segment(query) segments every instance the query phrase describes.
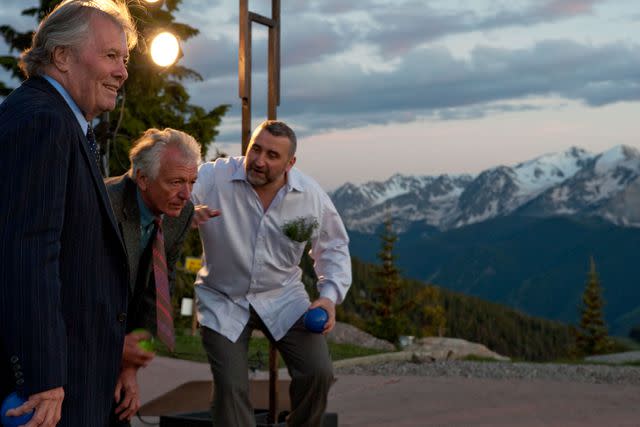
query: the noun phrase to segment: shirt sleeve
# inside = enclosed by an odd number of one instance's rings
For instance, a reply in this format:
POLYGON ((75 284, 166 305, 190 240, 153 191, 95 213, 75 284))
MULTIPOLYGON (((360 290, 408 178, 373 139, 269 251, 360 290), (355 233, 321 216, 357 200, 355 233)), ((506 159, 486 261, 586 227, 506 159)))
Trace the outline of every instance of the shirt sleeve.
POLYGON ((199 205, 204 204, 205 197, 208 190, 206 189, 210 188, 213 180, 213 163, 208 162, 201 165, 198 171, 198 175, 195 183, 192 190, 191 196, 191 200, 194 205, 199 205))
POLYGON ((351 261, 348 247, 349 239, 342 221, 335 207, 327 195, 323 191, 322 196, 322 212, 320 216, 319 229, 314 240, 313 238, 310 255, 314 261, 314 268, 318 277, 317 287, 321 297, 326 297, 338 305, 343 301, 351 285, 352 278, 351 267, 351 261))

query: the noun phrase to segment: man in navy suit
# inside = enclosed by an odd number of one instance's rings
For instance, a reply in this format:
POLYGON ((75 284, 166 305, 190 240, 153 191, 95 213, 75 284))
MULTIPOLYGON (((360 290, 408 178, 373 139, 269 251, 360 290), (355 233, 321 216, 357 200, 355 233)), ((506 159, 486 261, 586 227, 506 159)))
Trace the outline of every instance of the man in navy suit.
POLYGON ((136 43, 135 27, 125 3, 120 0, 66 0, 44 19, 33 37, 32 46, 22 54, 20 66, 29 78, 0 105, 0 286, 0 399, 15 390, 28 401, 8 414, 14 416, 35 410, 32 420, 26 426, 64 426, 103 427, 107 423, 120 366, 126 325, 128 269, 126 252, 97 163, 97 150, 90 123, 98 114, 115 108, 117 92, 127 78, 126 63, 129 51, 136 43))

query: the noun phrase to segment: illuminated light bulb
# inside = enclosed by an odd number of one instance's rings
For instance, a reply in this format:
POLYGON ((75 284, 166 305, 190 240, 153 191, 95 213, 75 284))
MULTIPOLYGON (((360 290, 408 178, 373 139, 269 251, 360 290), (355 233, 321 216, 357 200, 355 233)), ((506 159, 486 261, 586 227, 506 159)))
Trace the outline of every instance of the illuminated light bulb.
POLYGON ((178 39, 172 33, 166 32, 162 32, 155 36, 151 44, 151 56, 154 62, 159 66, 166 67, 174 63, 178 57, 180 49, 178 39))

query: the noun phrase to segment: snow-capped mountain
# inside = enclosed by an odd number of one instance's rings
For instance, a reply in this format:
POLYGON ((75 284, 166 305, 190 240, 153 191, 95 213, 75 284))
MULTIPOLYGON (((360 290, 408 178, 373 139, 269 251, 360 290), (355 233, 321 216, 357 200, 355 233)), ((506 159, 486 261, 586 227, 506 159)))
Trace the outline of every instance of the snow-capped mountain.
POLYGON ((417 221, 423 221, 429 224, 440 224, 446 222, 452 210, 454 210, 458 200, 463 191, 474 178, 470 175, 461 175, 455 176, 443 175, 435 177, 427 176, 418 177, 395 175, 385 182, 371 182, 358 186, 349 183, 342 186, 330 194, 333 201, 348 228, 365 232, 372 232, 389 215, 400 220, 397 225, 402 227, 417 221))
POLYGON ((640 226, 640 179, 640 153, 637 149, 626 146, 617 146, 592 158, 576 173, 572 177, 549 189, 521 209, 524 214, 541 216, 578 214, 599 216, 619 225, 640 226))
POLYGON ((481 222, 491 218, 515 213, 540 216, 563 215, 596 215, 620 225, 640 226, 640 151, 627 146, 617 146, 605 152, 595 155, 577 147, 573 147, 563 152, 547 154, 513 166, 500 166, 486 170, 476 176, 466 175, 413 176, 395 175, 385 182, 371 182, 361 185, 346 184, 330 194, 348 229, 372 233, 388 214, 393 217, 397 231, 404 231, 412 222, 422 222, 443 230, 481 222))

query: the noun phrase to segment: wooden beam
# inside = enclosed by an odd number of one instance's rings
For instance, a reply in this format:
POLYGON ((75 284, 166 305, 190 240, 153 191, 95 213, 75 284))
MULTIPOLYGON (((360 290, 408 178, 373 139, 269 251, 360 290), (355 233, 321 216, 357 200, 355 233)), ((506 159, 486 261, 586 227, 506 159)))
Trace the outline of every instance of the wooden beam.
POLYGON ((259 14, 253 12, 249 12, 249 17, 250 21, 258 23, 271 28, 275 27, 278 23, 272 17, 271 19, 259 14))
POLYGON ((279 89, 280 78, 280 0, 272 0, 272 18, 276 24, 274 27, 269 28, 268 39, 268 119, 273 120, 277 119, 277 107, 280 102, 280 87, 279 89))
POLYGON ((251 94, 252 38, 251 23, 249 19, 248 0, 240 0, 239 25, 239 96, 241 99, 242 116, 241 145, 241 155, 246 154, 250 138, 251 128, 251 94))
POLYGON ((238 71, 239 75, 239 98, 248 98, 250 95, 251 59, 251 24, 248 18, 248 0, 239 0, 240 4, 239 21, 239 67, 238 71))

